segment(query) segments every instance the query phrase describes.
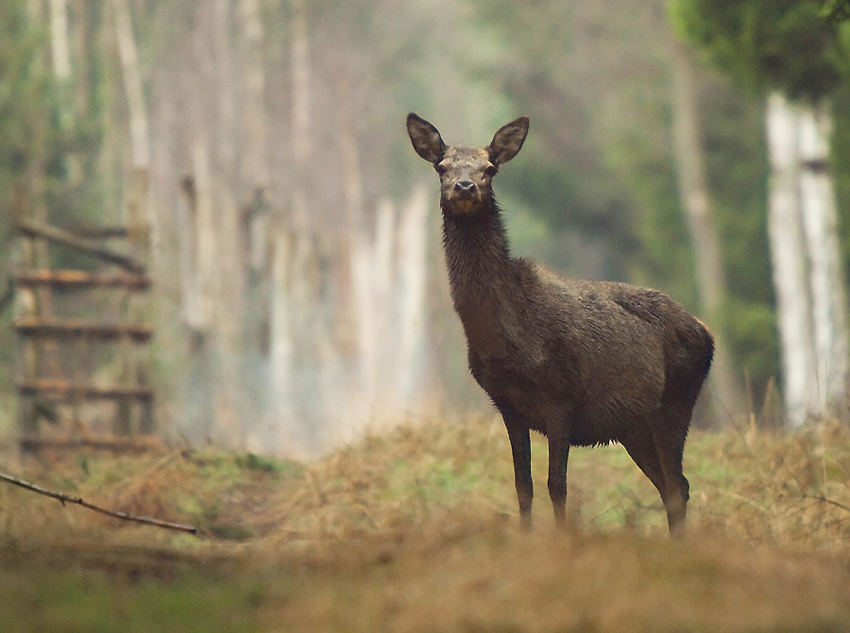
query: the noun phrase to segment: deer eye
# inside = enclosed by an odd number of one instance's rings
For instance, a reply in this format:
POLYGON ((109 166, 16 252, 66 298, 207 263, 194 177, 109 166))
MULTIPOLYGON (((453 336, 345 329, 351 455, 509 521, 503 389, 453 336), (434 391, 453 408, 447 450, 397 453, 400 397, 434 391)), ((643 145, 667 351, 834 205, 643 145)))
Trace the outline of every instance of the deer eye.
POLYGON ((438 174, 438 175, 442 176, 446 173, 447 169, 443 164, 437 164, 436 166, 435 164, 435 169, 438 174))
POLYGON ((498 171, 498 168, 494 165, 489 165, 485 170, 485 174, 489 177, 493 178, 491 177, 495 176, 498 171))

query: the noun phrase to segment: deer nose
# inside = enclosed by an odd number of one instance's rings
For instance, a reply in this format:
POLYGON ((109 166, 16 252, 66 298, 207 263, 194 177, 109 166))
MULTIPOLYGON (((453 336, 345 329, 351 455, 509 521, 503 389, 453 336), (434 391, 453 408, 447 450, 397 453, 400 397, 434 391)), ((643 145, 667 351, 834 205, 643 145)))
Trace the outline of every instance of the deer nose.
POLYGON ((470 195, 476 192, 477 187, 475 183, 467 180, 462 180, 464 181, 459 181, 454 185, 454 189, 458 194, 463 195, 470 195))

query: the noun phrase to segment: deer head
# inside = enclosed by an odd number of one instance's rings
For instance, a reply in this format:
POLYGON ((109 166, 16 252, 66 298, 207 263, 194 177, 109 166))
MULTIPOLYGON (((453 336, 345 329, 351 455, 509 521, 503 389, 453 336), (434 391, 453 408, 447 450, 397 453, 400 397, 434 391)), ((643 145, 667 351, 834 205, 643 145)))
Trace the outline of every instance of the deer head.
POLYGON ((432 124, 412 113, 407 116, 407 129, 415 151, 424 159, 433 165, 441 180, 441 205, 446 211, 460 214, 473 212, 489 201, 492 195, 491 183, 500 166, 515 157, 521 148, 529 129, 529 117, 521 117, 499 129, 488 146, 484 148, 469 148, 461 146, 447 146, 443 141, 438 130, 432 124))

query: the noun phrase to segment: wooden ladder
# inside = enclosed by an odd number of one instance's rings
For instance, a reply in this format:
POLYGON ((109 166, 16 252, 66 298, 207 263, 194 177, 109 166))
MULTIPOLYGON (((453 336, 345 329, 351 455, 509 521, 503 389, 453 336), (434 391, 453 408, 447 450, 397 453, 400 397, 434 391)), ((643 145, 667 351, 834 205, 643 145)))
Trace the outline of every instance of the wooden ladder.
MULTIPOLYGON (((57 227, 34 217, 23 187, 15 187, 13 204, 16 228, 20 238, 20 262, 12 276, 17 308, 14 327, 20 339, 16 383, 19 400, 18 419, 21 447, 30 451, 45 445, 68 443, 79 445, 80 441, 108 442, 101 431, 96 438, 77 412, 83 404, 95 401, 111 401, 116 403, 111 436, 124 439, 133 434, 152 434, 154 430, 154 393, 149 384, 144 347, 152 338, 152 329, 145 321, 143 297, 152 285, 146 268, 148 233, 143 210, 147 183, 146 174, 135 174, 135 204, 129 204, 128 227, 57 227), (94 314, 85 317, 65 318, 53 314, 56 297, 101 292, 108 289, 120 292, 117 317, 107 318, 94 314), (62 245, 68 252, 83 253, 100 263, 97 270, 50 269, 47 245, 62 245), (112 345, 118 367, 107 382, 95 376, 99 359, 95 351, 96 341, 112 345), (70 404, 74 409, 75 424, 45 438, 40 423, 44 420, 63 423, 56 414, 56 404, 70 404), (114 248, 111 242, 124 241, 123 249, 114 248)), ((93 314, 99 308, 92 300, 89 306, 93 314)))

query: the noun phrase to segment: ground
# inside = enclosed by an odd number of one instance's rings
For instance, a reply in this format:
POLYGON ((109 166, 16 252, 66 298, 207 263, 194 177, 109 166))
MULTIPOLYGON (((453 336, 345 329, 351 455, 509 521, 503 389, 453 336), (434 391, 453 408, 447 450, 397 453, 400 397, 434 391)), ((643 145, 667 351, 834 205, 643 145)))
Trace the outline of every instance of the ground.
POLYGON ((618 446, 572 451, 569 475, 569 506, 576 528, 570 533, 555 532, 545 482, 547 450, 541 437, 533 445, 536 497, 534 530, 527 534, 518 528, 508 440, 497 419, 475 418, 452 422, 440 420, 376 434, 309 464, 279 461, 256 455, 159 447, 133 456, 81 450, 21 458, 6 450, 4 472, 112 509, 198 525, 198 536, 113 519, 6 484, 0 484, 0 630, 9 633, 49 630, 66 632, 373 631, 543 632, 672 631, 850 631, 850 429, 830 424, 804 434, 782 435, 743 429, 720 433, 695 432, 687 443, 685 466, 692 492, 688 535, 679 541, 667 538, 663 508, 653 488, 618 446))

